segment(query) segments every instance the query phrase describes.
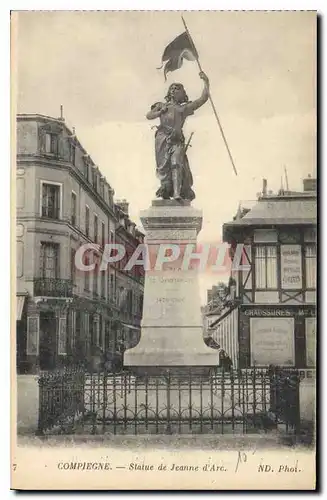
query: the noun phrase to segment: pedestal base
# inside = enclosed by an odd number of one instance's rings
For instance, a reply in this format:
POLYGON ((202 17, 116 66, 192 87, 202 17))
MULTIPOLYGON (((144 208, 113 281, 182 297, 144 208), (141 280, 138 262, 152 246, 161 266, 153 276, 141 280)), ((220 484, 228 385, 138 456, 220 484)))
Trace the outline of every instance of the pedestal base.
MULTIPOLYGON (((218 354, 216 350, 210 348, 204 343, 197 270, 193 267, 181 265, 181 261, 174 267, 175 262, 171 261, 166 267, 157 268, 146 271, 141 336, 139 344, 135 347, 126 351, 124 355, 124 365, 138 375, 167 373, 172 370, 176 373, 186 373, 191 371, 201 374, 208 373, 212 367, 216 367, 219 363, 218 354)), ((165 245, 165 252, 169 246, 173 245, 179 249, 181 259, 186 247, 191 248, 191 252, 196 252, 196 240, 202 224, 202 212, 192 207, 188 204, 180 204, 172 200, 153 202, 151 209, 141 212, 141 220, 146 232, 146 243, 152 256, 157 255, 162 249, 161 244, 165 245)))

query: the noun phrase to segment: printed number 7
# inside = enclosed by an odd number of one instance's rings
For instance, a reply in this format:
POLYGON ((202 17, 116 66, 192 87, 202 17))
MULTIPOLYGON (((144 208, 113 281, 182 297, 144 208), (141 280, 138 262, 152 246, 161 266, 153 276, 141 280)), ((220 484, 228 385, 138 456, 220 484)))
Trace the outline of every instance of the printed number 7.
POLYGON ((15 471, 17 467, 17 465, 15 462, 13 465, 13 470, 15 471))

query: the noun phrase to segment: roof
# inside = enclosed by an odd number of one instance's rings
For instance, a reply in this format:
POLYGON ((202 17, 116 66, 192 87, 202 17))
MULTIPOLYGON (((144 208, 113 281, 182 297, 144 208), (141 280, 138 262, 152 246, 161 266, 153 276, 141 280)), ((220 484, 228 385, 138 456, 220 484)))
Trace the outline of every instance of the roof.
POLYGON ((253 208, 248 211, 245 215, 223 225, 224 232, 230 230, 234 227, 261 226, 284 225, 315 225, 317 222, 317 200, 314 194, 300 193, 296 195, 268 197, 260 198, 253 208))

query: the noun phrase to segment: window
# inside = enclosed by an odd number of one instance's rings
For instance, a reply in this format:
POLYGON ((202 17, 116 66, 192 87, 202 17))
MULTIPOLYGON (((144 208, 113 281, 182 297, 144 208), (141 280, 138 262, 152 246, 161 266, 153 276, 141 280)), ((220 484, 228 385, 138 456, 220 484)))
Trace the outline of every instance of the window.
POLYGON ((94 215, 94 242, 97 243, 98 243, 98 217, 95 213, 94 215))
POLYGON ((87 205, 85 208, 85 233, 88 238, 89 236, 89 214, 90 216, 89 208, 87 205))
POLYGON ((109 299, 113 301, 115 296, 115 275, 113 270, 111 269, 110 268, 109 281, 109 299))
POLYGON ((41 210, 42 217, 46 217, 54 219, 60 219, 60 185, 53 184, 41 182, 42 194, 42 212, 41 210))
POLYGON ((100 313, 99 318, 99 346, 103 347, 103 327, 104 323, 102 315, 100 313))
POLYGON ((256 289, 277 289, 277 246, 271 246, 261 245, 255 247, 255 273, 256 289))
POLYGON ((71 263, 70 261, 71 269, 71 279, 74 286, 76 279, 76 274, 75 257, 76 251, 75 249, 71 249, 71 263))
POLYGON ((72 191, 71 198, 71 223, 74 227, 76 225, 76 221, 77 203, 77 198, 75 193, 73 192, 72 191))
POLYGON ((133 308, 133 293, 131 289, 127 290, 126 299, 126 309, 129 315, 132 314, 133 308))
POLYGON ((54 154, 57 155, 58 153, 58 134, 50 133, 46 133, 45 136, 45 149, 46 153, 54 154))
POLYGON ((70 144, 70 162, 74 165, 75 165, 76 151, 76 146, 72 141, 70 144))
POLYGON ((97 192, 97 173, 94 167, 92 170, 92 179, 93 187, 97 192))
POLYGON ((315 243, 317 239, 316 231, 317 230, 313 228, 309 228, 304 231, 304 241, 307 242, 315 243))
POLYGON ((84 164, 84 174, 87 181, 89 181, 89 165, 87 161, 85 161, 84 164))
POLYGON ((101 297, 105 299, 106 295, 106 271, 104 270, 102 271, 101 272, 101 297))
POLYGON ((105 243, 105 226, 104 222, 101 222, 101 244, 104 249, 105 243))
POLYGON ((96 266, 93 272, 93 293, 94 295, 98 295, 98 270, 96 266))
POLYGON ((54 279, 58 278, 59 274, 59 245, 53 243, 41 242, 40 257, 40 278, 47 278, 54 279))
MULTIPOLYGON (((85 290, 89 291, 90 289, 90 271, 84 271, 84 286, 85 290)), ((90 260, 89 255, 85 255, 84 262, 84 263, 86 266, 90 265, 90 260)))
POLYGON ((304 247, 305 253, 305 264, 306 284, 306 288, 311 289, 315 289, 316 287, 316 245, 312 244, 311 245, 307 245, 304 247))

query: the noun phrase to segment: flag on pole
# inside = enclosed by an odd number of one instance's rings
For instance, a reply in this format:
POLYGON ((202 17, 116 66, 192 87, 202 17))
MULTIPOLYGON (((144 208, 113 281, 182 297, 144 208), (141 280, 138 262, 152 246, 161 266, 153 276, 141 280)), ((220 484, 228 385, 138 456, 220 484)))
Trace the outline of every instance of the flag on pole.
MULTIPOLYGON (((185 31, 180 35, 173 40, 165 49, 162 58, 162 63, 166 62, 164 66, 164 72, 165 80, 167 79, 166 77, 167 73, 175 70, 181 68, 184 58, 190 61, 194 61, 198 59, 198 54, 195 47, 191 42, 188 33, 185 31)), ((162 65, 159 69, 163 68, 163 63, 162 65)))

